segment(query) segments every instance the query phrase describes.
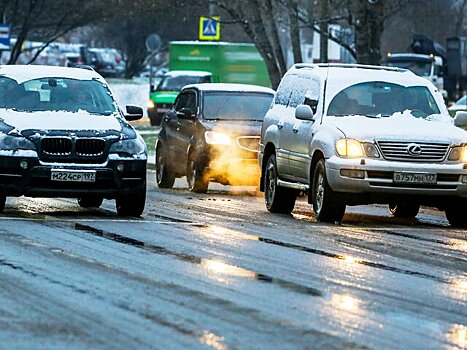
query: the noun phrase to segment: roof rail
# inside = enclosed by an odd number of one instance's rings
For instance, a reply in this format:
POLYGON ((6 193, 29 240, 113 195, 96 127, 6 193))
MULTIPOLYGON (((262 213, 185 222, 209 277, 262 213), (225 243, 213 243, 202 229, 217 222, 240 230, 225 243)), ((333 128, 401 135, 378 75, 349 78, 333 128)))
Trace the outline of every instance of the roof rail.
POLYGON ((76 64, 78 65, 74 65, 73 68, 76 68, 83 69, 95 72, 95 71, 91 66, 83 64, 76 64))
POLYGON ((359 64, 337 63, 315 63, 317 64, 309 63, 298 63, 293 66, 293 68, 298 69, 311 69, 319 67, 322 68, 329 68, 333 67, 338 68, 355 68, 366 69, 381 70, 397 72, 408 72, 408 70, 403 68, 386 66, 365 65, 359 64))

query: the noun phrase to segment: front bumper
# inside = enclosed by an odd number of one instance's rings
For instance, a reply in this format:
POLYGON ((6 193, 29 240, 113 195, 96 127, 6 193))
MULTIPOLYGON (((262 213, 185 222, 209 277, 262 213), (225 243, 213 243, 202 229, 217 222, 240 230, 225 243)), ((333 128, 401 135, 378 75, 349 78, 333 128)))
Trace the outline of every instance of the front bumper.
POLYGON ((415 163, 370 159, 345 159, 334 156, 326 161, 326 173, 329 184, 332 189, 337 192, 352 193, 365 193, 398 196, 396 195, 447 197, 467 198, 467 169, 464 164, 428 163, 415 163), (393 180, 394 172, 421 173, 437 174, 437 180, 435 184, 430 184, 398 183, 393 180), (341 170, 359 170, 364 172, 364 178, 354 178, 342 176, 341 170))
POLYGON ((237 145, 225 146, 210 145, 204 155, 204 161, 207 165, 206 168, 207 174, 211 180, 219 182, 226 185, 259 185, 260 170, 257 156, 257 152, 241 149, 237 145))
POLYGON ((146 184, 146 171, 147 159, 138 160, 128 159, 109 160, 103 164, 79 164, 57 163, 42 163, 35 157, 17 157, 1 156, 0 161, 0 194, 6 196, 53 197, 64 197, 75 198, 84 195, 98 195, 108 199, 112 199, 122 195, 128 195, 138 191, 144 191, 146 184), (51 180, 51 169, 76 170, 96 170, 96 182, 64 182, 51 180), (27 169, 21 168, 21 162, 27 162, 27 169), (117 166, 123 164, 123 171, 117 170, 117 166))

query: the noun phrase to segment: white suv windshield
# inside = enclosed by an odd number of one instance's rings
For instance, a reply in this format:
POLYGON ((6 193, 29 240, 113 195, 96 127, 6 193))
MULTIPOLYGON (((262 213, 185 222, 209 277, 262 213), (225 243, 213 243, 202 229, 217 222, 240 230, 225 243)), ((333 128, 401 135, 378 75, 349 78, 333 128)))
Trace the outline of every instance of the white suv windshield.
POLYGON ((416 118, 426 118, 427 116, 441 113, 433 96, 427 87, 423 86, 414 86, 406 87, 392 83, 384 82, 366 82, 353 85, 339 92, 331 101, 328 108, 327 115, 337 116, 360 115, 371 117, 381 116, 386 117, 398 112, 403 112, 409 109, 416 118))
POLYGON ((35 79, 19 83, 10 78, 4 77, 0 77, 0 108, 11 109, 22 111, 61 111, 76 112, 79 110, 84 110, 90 113, 104 115, 109 115, 116 112, 116 108, 113 100, 108 90, 103 84, 98 81, 92 80, 81 80, 62 78, 45 78, 35 79))

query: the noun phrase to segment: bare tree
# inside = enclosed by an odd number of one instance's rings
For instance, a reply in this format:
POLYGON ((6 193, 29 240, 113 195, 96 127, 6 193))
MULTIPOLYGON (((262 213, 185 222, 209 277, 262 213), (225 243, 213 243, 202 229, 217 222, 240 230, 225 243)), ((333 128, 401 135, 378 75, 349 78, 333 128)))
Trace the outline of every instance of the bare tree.
POLYGON ((373 64, 378 65, 381 60, 381 37, 384 30, 384 25, 385 15, 384 17, 385 4, 383 0, 375 0, 371 1, 365 0, 353 0, 353 7, 355 35, 355 47, 357 62, 365 64, 373 64))
POLYGON ((36 56, 52 42, 61 36, 74 29, 93 22, 98 19, 102 20, 109 13, 108 9, 112 7, 114 0, 105 1, 101 0, 91 2, 86 0, 0 0, 0 16, 2 16, 4 23, 10 24, 12 32, 16 37, 10 56, 9 64, 14 64, 21 53, 24 42, 28 39, 33 39, 45 41, 45 44, 37 51, 36 56))

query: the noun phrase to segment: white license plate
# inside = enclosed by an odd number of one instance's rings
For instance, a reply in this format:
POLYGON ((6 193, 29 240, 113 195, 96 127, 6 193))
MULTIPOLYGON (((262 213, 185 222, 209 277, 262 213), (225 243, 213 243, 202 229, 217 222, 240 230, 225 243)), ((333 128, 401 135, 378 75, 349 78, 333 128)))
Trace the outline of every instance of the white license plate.
POLYGON ((399 183, 432 184, 436 184, 437 182, 437 176, 436 174, 426 173, 413 173, 399 172, 395 172, 393 178, 394 182, 399 183))
POLYGON ((96 182, 96 173, 94 170, 84 171, 61 170, 56 170, 54 168, 51 172, 51 181, 75 182, 96 182))

